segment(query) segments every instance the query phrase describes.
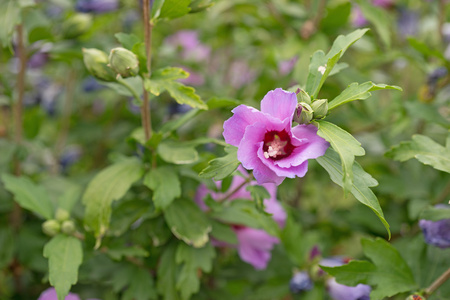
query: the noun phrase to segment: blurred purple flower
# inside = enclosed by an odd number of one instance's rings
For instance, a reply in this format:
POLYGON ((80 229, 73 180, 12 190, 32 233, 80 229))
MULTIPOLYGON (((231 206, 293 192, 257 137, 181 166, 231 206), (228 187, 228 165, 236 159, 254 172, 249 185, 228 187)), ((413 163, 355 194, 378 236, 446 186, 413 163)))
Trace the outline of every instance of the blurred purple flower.
POLYGON ((330 295, 332 299, 337 300, 370 300, 371 287, 367 285, 363 284, 359 284, 353 287, 344 285, 337 283, 335 279, 334 278, 327 280, 327 288, 330 295))
MULTIPOLYGON (((43 292, 42 292, 37 300, 58 300, 56 292, 54 288, 48 288, 48 289, 43 292)), ((78 295, 73 293, 69 293, 65 298, 65 300, 81 300, 81 299, 78 295)))
POLYGON ((314 284, 308 274, 309 273, 302 271, 304 272, 299 272, 295 273, 291 280, 289 285, 292 293, 299 293, 303 291, 311 290, 312 289, 314 284))
POLYGON ((88 93, 104 89, 106 87, 102 85, 92 76, 90 76, 88 77, 82 81, 82 88, 84 92, 88 93))
POLYGON ((76 146, 72 146, 65 149, 61 156, 59 160, 60 165, 63 172, 66 172, 70 166, 77 162, 80 158, 82 154, 82 151, 80 147, 76 146))
MULTIPOLYGON (((419 221, 419 225, 421 228, 425 238, 425 242, 431 245, 441 248, 450 248, 450 219, 444 219, 436 221, 431 221, 423 219, 419 221)), ((446 209, 450 209, 450 205, 436 205, 435 208, 446 209)))
MULTIPOLYGON (((279 244, 279 239, 270 235, 265 230, 236 225, 231 227, 235 231, 238 241, 237 249, 242 260, 250 264, 256 269, 261 270, 266 268, 271 256, 270 252, 275 244, 279 244)), ((229 201, 237 199, 252 199, 250 193, 246 189, 246 185, 243 186, 233 194, 221 193, 210 191, 203 185, 201 185, 195 197, 196 202, 202 210, 207 210, 208 208, 202 199, 209 193, 214 200, 222 199, 227 196, 229 201)), ((273 219, 277 222, 280 227, 284 227, 286 219, 286 213, 281 205, 276 199, 276 185, 268 183, 263 185, 270 194, 270 199, 264 199, 265 211, 271 214, 273 219)), ((234 176, 228 191, 233 191, 245 182, 245 178, 238 176, 234 176)), ((249 175, 241 166, 238 170, 244 174, 249 175)), ((216 246, 225 246, 224 242, 215 243, 216 246)), ((220 181, 215 184, 220 188, 221 184, 220 181)), ((253 185, 257 183, 253 182, 247 185, 253 185)))
POLYGON ((102 13, 114 11, 118 9, 119 5, 119 1, 117 0, 78 0, 75 7, 75 10, 79 12, 86 13, 102 13))
POLYGON ((400 9, 399 11, 400 13, 397 22, 398 31, 399 35, 403 38, 416 35, 418 31, 419 21, 419 16, 418 12, 407 9, 400 9))
POLYGON ((366 18, 364 16, 361 9, 358 5, 354 4, 352 7, 351 14, 351 21, 353 26, 356 27, 362 27, 368 24, 368 22, 366 18))
POLYGON ((189 68, 184 66, 180 66, 182 69, 189 73, 189 77, 181 79, 178 81, 186 85, 200 86, 204 84, 205 80, 204 76, 201 73, 193 71, 193 70, 189 68))
POLYGON ((278 70, 281 76, 282 75, 286 75, 290 73, 294 67, 298 59, 298 56, 295 56, 290 59, 280 61, 278 65, 278 70))
POLYGON ((211 48, 205 44, 201 43, 198 37, 198 32, 194 30, 181 30, 165 39, 165 44, 171 46, 169 47, 181 48, 181 55, 182 59, 187 60, 198 62, 207 60, 210 56, 211 48))
POLYGON ((272 182, 278 185, 286 178, 302 177, 306 174, 308 166, 308 159, 313 159, 323 155, 329 146, 328 142, 317 135, 317 128, 313 125, 298 125, 292 128, 293 115, 297 105, 297 98, 295 92, 288 92, 279 88, 268 92, 261 102, 261 111, 245 105, 240 105, 231 111, 235 114, 225 122, 223 136, 228 144, 238 147, 238 159, 246 169, 253 170, 253 175, 259 184, 272 182))
POLYGON ((229 81, 230 84, 233 88, 238 89, 242 87, 248 83, 253 81, 256 77, 256 71, 251 69, 246 61, 241 60, 237 60, 232 62, 228 71, 228 75, 229 81))

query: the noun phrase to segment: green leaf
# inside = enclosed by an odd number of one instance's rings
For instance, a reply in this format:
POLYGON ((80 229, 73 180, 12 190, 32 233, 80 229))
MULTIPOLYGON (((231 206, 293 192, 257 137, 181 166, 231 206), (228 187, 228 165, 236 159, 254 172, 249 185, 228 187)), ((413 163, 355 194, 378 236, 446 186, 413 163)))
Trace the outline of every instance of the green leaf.
POLYGON ((136 266, 131 266, 130 269, 131 271, 128 277, 129 279, 129 283, 128 287, 123 294, 121 300, 141 300, 158 299, 156 291, 151 273, 147 270, 136 266))
POLYGON ((331 110, 341 105, 352 101, 359 100, 363 100, 369 98, 371 95, 371 91, 379 90, 384 89, 393 89, 401 91, 403 90, 397 86, 393 86, 382 84, 375 84, 369 81, 361 84, 355 82, 351 84, 339 95, 331 101, 330 101, 328 105, 328 109, 331 110))
POLYGON ((359 5, 365 18, 374 25, 376 31, 380 37, 383 43, 388 47, 390 47, 391 41, 391 33, 393 25, 389 17, 389 15, 384 9, 377 7, 365 0, 356 0, 359 5))
POLYGON ((165 248, 161 256, 160 264, 157 270, 157 289, 159 294, 163 295, 163 299, 168 300, 180 300, 181 298, 178 293, 176 287, 176 279, 178 268, 175 262, 175 258, 176 250, 175 244, 172 244, 165 248))
POLYGON ((438 208, 429 206, 420 212, 419 219, 423 219, 427 220, 436 221, 444 219, 450 219, 450 210, 448 207, 447 209, 443 208, 438 208))
POLYGON ((434 57, 432 56, 439 58, 441 61, 446 62, 446 59, 442 53, 442 52, 436 49, 431 49, 429 45, 428 45, 424 42, 417 39, 411 36, 410 35, 407 39, 411 47, 423 54, 426 57, 434 57))
POLYGON ((20 24, 21 20, 21 9, 20 5, 17 0, 7 0, 0 2, 0 42, 3 47, 7 47, 11 48, 11 41, 14 30, 16 25, 20 24))
POLYGON ((188 164, 196 162, 199 158, 198 153, 192 145, 178 141, 171 140, 165 141, 160 143, 157 149, 157 152, 164 161, 175 164, 188 164))
POLYGON ((264 199, 270 199, 270 195, 266 188, 262 186, 256 185, 247 185, 246 190, 250 192, 252 198, 255 204, 255 206, 260 212, 264 212, 265 214, 264 207, 264 199))
POLYGON ((286 223, 280 234, 280 238, 285 249, 287 254, 294 264, 299 266, 302 265, 305 259, 306 248, 304 243, 299 243, 299 239, 302 239, 304 235, 303 234, 301 226, 299 223, 295 222, 294 218, 289 214, 287 219, 286 223))
POLYGON ((7 190, 14 194, 16 202, 22 207, 42 216, 46 219, 52 219, 54 216, 54 208, 51 202, 46 190, 41 186, 35 184, 29 179, 25 177, 17 177, 7 174, 3 174, 1 178, 7 190))
POLYGON ((75 205, 79 200, 82 191, 80 186, 74 184, 69 186, 61 196, 59 199, 58 203, 58 207, 65 210, 70 213, 75 205))
POLYGON ((411 141, 401 142, 400 144, 393 147, 385 154, 385 156, 394 160, 404 161, 415 158, 424 164, 429 165, 438 170, 450 173, 450 145, 443 146, 437 143, 429 137, 422 135, 414 135, 411 141))
POLYGON ((344 192, 346 193, 351 190, 352 186, 353 178, 353 173, 352 168, 354 161, 354 156, 361 156, 365 154, 365 152, 360 143, 350 134, 341 128, 331 123, 319 119, 318 124, 319 124, 318 135, 327 140, 335 151, 339 154, 342 163, 343 183, 344 192))
POLYGON ((149 253, 144 249, 139 246, 131 246, 127 247, 125 246, 115 247, 109 246, 106 253, 111 257, 111 259, 119 261, 123 259, 121 258, 128 257, 148 257, 149 253))
POLYGON ((15 242, 17 238, 14 234, 11 228, 5 227, 1 228, 0 229, 0 246, 1 244, 0 253, 0 269, 2 269, 6 268, 11 264, 15 254, 15 242))
MULTIPOLYGON (((377 185, 379 183, 362 169, 360 165, 355 162, 352 167, 354 176, 354 180, 352 184, 351 192, 359 202, 367 206, 376 214, 385 227, 390 237, 391 233, 389 229, 389 225, 385 219, 377 198, 370 188, 377 185)), ((338 155, 333 149, 328 149, 325 155, 316 159, 319 164, 328 172, 332 181, 342 187, 343 187, 343 174, 341 168, 341 163, 338 155)))
POLYGON ((165 210, 165 214, 164 214, 166 221, 172 232, 178 239, 182 240, 189 245, 199 248, 203 247, 209 240, 208 234, 212 228, 205 214, 192 200, 184 199, 175 199, 165 210))
POLYGON ((177 279, 176 287, 180 292, 182 299, 187 300, 194 294, 198 292, 200 288, 200 279, 198 276, 198 270, 201 270, 207 273, 212 270, 212 261, 216 254, 213 246, 209 243, 202 248, 194 248, 180 242, 176 251, 175 259, 177 264, 183 264, 177 279))
POLYGON ((223 157, 213 159, 209 161, 208 166, 199 173, 199 177, 204 178, 212 178, 217 181, 222 180, 230 175, 236 170, 240 163, 237 159, 237 147, 230 147, 225 148, 228 154, 223 157))
POLYGON ((68 294, 72 285, 76 284, 78 279, 78 269, 82 262, 83 256, 82 246, 80 240, 72 236, 68 236, 63 234, 59 234, 52 238, 45 246, 43 252, 44 257, 48 258, 49 262, 49 280, 51 285, 54 286, 58 296, 58 300, 64 300, 68 294))
POLYGON ((170 134, 172 132, 176 130, 185 124, 196 116, 201 112, 199 109, 193 109, 182 115, 176 119, 169 121, 163 124, 159 132, 164 135, 166 136, 170 134))
POLYGON ((230 227, 230 225, 224 224, 220 222, 213 220, 211 220, 212 227, 211 236, 218 240, 226 242, 230 244, 237 244, 238 242, 236 234, 230 227))
POLYGON ((173 98, 180 104, 186 104, 192 107, 206 110, 208 107, 200 98, 195 92, 194 88, 185 86, 176 80, 189 77, 189 73, 185 71, 180 68, 169 67, 162 69, 158 70, 152 73, 152 77, 149 79, 145 79, 144 84, 145 89, 150 92, 156 96, 159 96, 163 91, 167 90, 171 96, 173 98))
POLYGON ((352 261, 348 264, 334 268, 321 266, 321 268, 336 278, 337 282, 345 285, 354 286, 360 283, 369 284, 374 287, 370 295, 370 299, 379 300, 401 293, 415 290, 417 287, 411 270, 405 261, 396 249, 383 239, 377 238, 376 240, 362 239, 363 253, 373 262, 363 261, 352 261))
POLYGON ((161 19, 172 19, 184 16, 190 12, 191 8, 189 7, 191 0, 165 0, 159 12, 160 13, 155 16, 161 19))
POLYGON ((164 209, 171 204, 174 199, 181 196, 181 186, 180 181, 177 174, 173 168, 167 167, 161 167, 154 169, 152 169, 145 175, 143 183, 153 191, 153 200, 155 207, 160 209, 164 209))
POLYGON ((123 47, 129 50, 132 50, 134 45, 140 42, 140 38, 133 34, 120 33, 116 33, 115 36, 116 38, 123 47))
POLYGON ((242 103, 242 102, 236 99, 231 98, 213 97, 214 98, 210 98, 206 103, 208 107, 209 110, 214 109, 228 107, 235 107, 242 103))
POLYGON ((373 263, 376 268, 371 275, 368 282, 371 285, 377 285, 371 292, 371 299, 382 299, 404 292, 415 290, 417 287, 411 270, 405 261, 397 250, 387 242, 380 238, 375 239, 377 240, 362 239, 363 252, 373 263))
POLYGON ((111 205, 113 201, 122 198, 126 193, 133 183, 141 178, 143 173, 140 161, 134 158, 130 158, 119 162, 110 166, 97 174, 89 184, 83 196, 82 201, 86 206, 86 210, 84 222, 87 227, 94 231, 97 240, 96 247, 100 245, 102 236, 105 234, 109 224, 111 213, 111 205))
POLYGON ((450 129, 450 122, 439 112, 439 108, 435 106, 431 103, 411 102, 407 102, 403 104, 413 119, 423 119, 428 122, 438 124, 446 129, 450 129))

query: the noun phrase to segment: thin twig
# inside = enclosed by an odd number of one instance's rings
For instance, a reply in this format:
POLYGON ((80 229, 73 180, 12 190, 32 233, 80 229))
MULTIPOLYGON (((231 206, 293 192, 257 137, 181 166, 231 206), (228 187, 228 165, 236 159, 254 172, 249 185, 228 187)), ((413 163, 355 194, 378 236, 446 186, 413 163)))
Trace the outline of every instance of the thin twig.
MULTIPOLYGON (((147 72, 146 77, 150 79, 151 73, 151 39, 152 29, 153 25, 150 20, 151 9, 150 4, 150 0, 143 0, 143 17, 145 37, 145 43, 147 63, 147 72)), ((146 140, 149 140, 152 134, 151 119, 151 115, 149 101, 149 96, 144 86, 143 95, 143 102, 141 107, 141 111, 142 125, 143 126, 146 140)))
POLYGON ((244 182, 243 182, 237 187, 230 192, 228 193, 222 198, 216 201, 220 203, 225 201, 228 199, 242 188, 253 180, 253 174, 250 174, 249 177, 246 178, 244 182))
POLYGON ((441 193, 436 199, 433 204, 439 204, 445 202, 447 203, 446 199, 450 194, 450 181, 445 187, 443 191, 441 193))
POLYGON ((437 289, 450 278, 450 268, 446 271, 437 279, 425 290, 424 295, 427 298, 437 289))

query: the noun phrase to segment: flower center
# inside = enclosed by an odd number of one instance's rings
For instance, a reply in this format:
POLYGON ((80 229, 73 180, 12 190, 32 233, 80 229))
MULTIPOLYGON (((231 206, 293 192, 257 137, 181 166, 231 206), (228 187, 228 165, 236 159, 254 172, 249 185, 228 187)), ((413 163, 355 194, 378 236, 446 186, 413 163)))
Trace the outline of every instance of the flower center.
POLYGON ((291 143, 289 134, 284 130, 280 132, 276 131, 270 131, 265 133, 263 149, 265 158, 268 159, 270 158, 274 160, 278 160, 286 157, 291 154, 295 147, 291 143))

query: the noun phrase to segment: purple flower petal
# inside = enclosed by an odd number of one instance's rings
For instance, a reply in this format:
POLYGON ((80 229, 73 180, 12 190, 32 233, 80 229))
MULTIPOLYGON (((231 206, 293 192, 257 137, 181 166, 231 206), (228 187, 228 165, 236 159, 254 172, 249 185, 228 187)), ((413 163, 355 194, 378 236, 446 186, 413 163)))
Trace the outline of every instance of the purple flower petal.
POLYGON ((231 111, 235 114, 224 123, 224 130, 223 135, 227 143, 234 146, 238 146, 244 136, 245 130, 248 126, 253 124, 257 122, 264 122, 266 117, 261 112, 254 108, 244 105, 240 105, 235 108, 231 111))
MULTIPOLYGON (((42 292, 39 297, 38 300, 58 300, 56 290, 53 288, 48 288, 48 289, 42 292)), ((79 296, 77 294, 69 293, 65 298, 65 300, 81 300, 79 296)))
POLYGON ((370 300, 371 287, 367 285, 363 284, 359 284, 353 287, 344 285, 337 283, 335 279, 333 278, 327 282, 328 291, 333 300, 370 300))
POLYGON ((419 221, 419 225, 423 232, 426 243, 443 249, 450 247, 450 219, 444 219, 436 221, 422 220, 419 221))
POLYGON ((276 118, 282 121, 288 118, 292 123, 293 114, 296 108, 297 104, 297 98, 295 92, 289 92, 285 91, 278 87, 276 90, 270 91, 266 94, 261 102, 261 112, 271 115, 276 118))
POLYGON ((239 242, 238 249, 239 254, 242 260, 254 266, 256 269, 261 270, 266 268, 271 256, 270 252, 275 244, 279 243, 279 240, 275 237, 271 236, 263 230, 259 229, 249 228, 240 228, 235 230, 236 234, 239 242))
POLYGON ((257 155, 261 162, 267 167, 277 176, 282 179, 281 180, 280 184, 281 183, 285 177, 292 178, 305 176, 306 173, 308 169, 308 162, 306 161, 301 164, 297 166, 292 166, 288 168, 283 168, 277 165, 276 162, 269 159, 266 159, 263 152, 262 147, 257 151, 257 155))

